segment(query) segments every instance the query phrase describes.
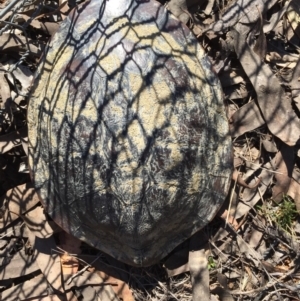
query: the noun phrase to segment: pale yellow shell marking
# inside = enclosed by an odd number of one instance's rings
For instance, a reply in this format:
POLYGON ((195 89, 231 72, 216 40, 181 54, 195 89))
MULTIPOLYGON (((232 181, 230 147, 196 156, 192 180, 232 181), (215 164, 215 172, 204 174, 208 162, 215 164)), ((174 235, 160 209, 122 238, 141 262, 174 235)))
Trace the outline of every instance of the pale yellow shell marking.
POLYGON ((193 194, 197 193, 200 189, 201 185, 201 179, 202 175, 201 170, 195 170, 195 172, 193 172, 192 177, 190 180, 188 190, 187 188, 188 193, 192 195, 193 194))
MULTIPOLYGON (((180 185, 179 181, 174 179, 175 180, 172 180, 166 181, 162 183, 158 183, 157 185, 160 189, 169 191, 171 195, 176 193, 178 190, 178 188, 180 185)), ((170 202, 172 200, 171 196, 170 198, 170 202)))

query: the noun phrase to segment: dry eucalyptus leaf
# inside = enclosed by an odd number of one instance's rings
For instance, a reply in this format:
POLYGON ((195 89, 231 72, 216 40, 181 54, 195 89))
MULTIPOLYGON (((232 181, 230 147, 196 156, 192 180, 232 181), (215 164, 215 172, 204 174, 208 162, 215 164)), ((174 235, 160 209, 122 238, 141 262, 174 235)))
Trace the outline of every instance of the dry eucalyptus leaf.
POLYGON ((11 99, 11 91, 8 83, 3 73, 0 73, 0 94, 1 100, 0 105, 0 109, 9 111, 8 110, 9 106, 9 102, 11 99))
POLYGON ((29 230, 37 237, 42 238, 40 239, 48 238, 53 235, 53 230, 48 222, 44 212, 44 209, 40 206, 39 206, 35 208, 26 213, 23 217, 24 220, 29 230))
POLYGON ((263 27, 263 32, 266 33, 270 32, 270 31, 274 30, 274 29, 278 24, 282 18, 289 6, 291 2, 292 1, 287 1, 283 4, 285 5, 277 12, 272 14, 272 15, 271 19, 267 22, 265 22, 265 24, 263 27))
POLYGON ((62 269, 63 274, 69 275, 73 275, 77 273, 79 268, 79 261, 76 257, 72 256, 67 253, 63 253, 60 258, 62 269))
POLYGON ((0 267, 1 265, 0 274, 0 279, 3 280, 13 279, 19 277, 35 272, 39 270, 39 268, 36 262, 36 258, 37 257, 26 254, 24 250, 20 250, 19 252, 10 257, 8 251, 6 254, 6 260, 5 257, 0 258, 0 267))
POLYGON ((171 11, 172 14, 185 24, 187 23, 190 18, 190 15, 188 11, 187 0, 170 0, 167 5, 167 9, 171 11))
POLYGON ((238 23, 247 24, 255 24, 259 18, 258 10, 264 13, 274 5, 278 0, 238 0, 236 1, 232 1, 230 5, 226 9, 219 21, 213 24, 209 28, 209 30, 213 30, 214 32, 218 32, 223 31, 230 27, 232 27, 238 23))
POLYGON ((282 144, 280 151, 276 154, 275 159, 274 166, 276 169, 277 173, 273 174, 276 180, 275 184, 272 188, 272 194, 273 200, 277 203, 281 202, 282 199, 289 189, 290 184, 294 165, 294 148, 286 145, 282 144))
POLYGON ((118 279, 104 273, 105 272, 99 271, 97 272, 99 275, 105 282, 113 284, 111 287, 118 298, 125 301, 133 301, 135 300, 133 296, 132 292, 129 287, 127 283, 122 281, 123 280, 118 279))
MULTIPOLYGON (((243 216, 258 202, 269 186, 270 185, 274 175, 272 172, 268 171, 268 169, 271 169, 271 164, 267 163, 261 171, 259 175, 259 177, 261 180, 257 188, 258 189, 254 189, 242 188, 242 192, 240 193, 240 197, 242 201, 238 203, 236 210, 235 216, 236 218, 237 219, 243 216)), ((245 177, 247 178, 251 176, 256 170, 250 170, 250 169, 246 172, 245 177)), ((250 181, 249 185, 255 185, 257 179, 254 178, 252 181, 250 181)), ((260 166, 256 166, 256 169, 260 169, 260 166)))
POLYGON ((271 135, 263 135, 261 138, 261 142, 264 148, 267 152, 276 153, 278 152, 278 149, 274 142, 274 141, 271 135))
POLYGON ((31 26, 36 29, 41 30, 45 33, 52 36, 58 29, 59 25, 57 22, 43 22, 36 18, 37 19, 29 20, 32 19, 26 14, 18 14, 17 16, 17 20, 19 23, 23 23, 27 21, 30 20, 30 25, 31 26))
POLYGON ((33 188, 31 183, 26 183, 28 184, 23 184, 9 190, 2 199, 1 201, 4 205, 6 210, 4 216, 0 218, 0 230, 6 227, 16 219, 36 205, 40 201, 38 196, 33 188))
POLYGON ((259 225, 258 224, 257 220, 254 220, 252 224, 251 234, 248 242, 249 246, 257 250, 258 247, 263 237, 264 233, 264 231, 261 226, 264 225, 264 227, 266 223, 264 219, 261 219, 259 225))
POLYGON ((232 30, 231 35, 233 39, 234 47, 238 57, 256 92, 257 96, 257 101, 263 116, 271 133, 290 146, 294 145, 299 141, 300 135, 300 121, 293 109, 290 101, 287 97, 279 81, 266 64, 262 62, 255 52, 247 45, 246 37, 240 34, 236 30, 232 30))
MULTIPOLYGON (((65 286, 66 290, 75 287, 79 288, 79 291, 81 287, 86 287, 87 285, 92 286, 93 290, 92 292, 102 301, 119 301, 119 300, 116 295, 112 288, 112 286, 107 283, 104 283, 103 279, 95 272, 91 272, 85 271, 85 272, 75 275, 72 277, 72 281, 65 281, 65 286)), ((112 284, 116 284, 114 281, 112 284)), ((96 299, 92 299, 91 301, 95 300, 96 299)))
POLYGON ((299 28, 300 20, 300 14, 299 7, 296 3, 294 0, 288 8, 286 14, 289 22, 294 31, 298 36, 300 39, 300 26, 299 28))
POLYGON ((36 47, 31 40, 26 41, 26 38, 20 35, 10 34, 11 33, 7 33, 0 35, 0 51, 12 51, 20 53, 25 51, 28 50, 30 51, 30 56, 38 57, 39 58, 42 54, 41 50, 36 47), (29 44, 29 49, 28 46, 27 41, 29 44))
POLYGON ((293 74, 291 79, 289 83, 291 89, 293 101, 294 101, 299 111, 300 109, 300 87, 299 89, 300 83, 300 56, 298 56, 298 60, 296 65, 293 71, 293 74))
POLYGON ((15 147, 19 146, 21 143, 21 138, 19 132, 15 131, 11 132, 11 133, 3 135, 0 136, 0 154, 3 154, 9 151, 15 147))
POLYGON ((300 171, 298 167, 296 165, 293 170, 292 177, 294 180, 300 184, 300 171))
POLYGON ((263 17, 260 10, 258 9, 259 18, 257 22, 258 31, 259 33, 256 40, 255 44, 253 48, 254 52, 262 59, 260 60, 264 60, 267 50, 267 44, 266 37, 263 30, 263 17))
POLYGON ((243 106, 239 109, 231 116, 230 123, 230 133, 232 137, 237 137, 242 135, 245 133, 253 130, 264 125, 265 125, 265 120, 262 118, 261 113, 259 109, 254 101, 252 101, 243 106))
POLYGON ((29 230, 29 241, 33 247, 36 258, 37 263, 44 276, 47 280, 49 284, 56 293, 63 294, 64 290, 62 282, 62 275, 60 257, 59 255, 53 252, 56 248, 56 244, 53 235, 49 237, 44 239, 37 237, 29 230))
MULTIPOLYGON (((22 87, 22 88, 21 92, 25 94, 28 93, 30 87, 32 83, 33 75, 32 71, 27 67, 22 65, 19 65, 12 73, 16 80, 17 79, 19 81, 22 87)), ((10 83, 14 83, 14 81, 13 80, 9 80, 12 82, 10 83)), ((8 74, 8 78, 10 79, 10 76, 8 74)))
POLYGON ((290 183, 289 190, 288 189, 287 195, 288 195, 293 198, 298 212, 300 213, 300 184, 292 178, 290 183))
POLYGON ((20 145, 22 140, 25 138, 23 137, 27 137, 27 129, 24 125, 24 127, 20 128, 17 130, 10 133, 4 135, 0 135, 0 154, 2 154, 9 151, 10 150, 14 147, 20 145))
POLYGON ((243 77, 236 72, 234 71, 226 71, 219 74, 219 78, 222 84, 223 89, 225 87, 226 87, 239 84, 244 83, 244 81, 243 77))
POLYGON ((48 284, 46 278, 42 275, 38 275, 30 280, 22 282, 22 283, 12 286, 11 288, 7 289, 0 293, 0 300, 3 301, 29 300, 33 300, 37 298, 38 298, 39 301, 42 297, 46 297, 49 293, 48 292, 48 284))

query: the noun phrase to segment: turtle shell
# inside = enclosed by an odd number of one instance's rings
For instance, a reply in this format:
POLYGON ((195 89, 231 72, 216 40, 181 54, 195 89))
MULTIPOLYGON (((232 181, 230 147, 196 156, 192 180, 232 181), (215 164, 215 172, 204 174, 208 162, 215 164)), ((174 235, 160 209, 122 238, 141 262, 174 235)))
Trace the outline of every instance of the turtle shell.
POLYGON ((34 184, 49 215, 66 231, 93 246, 128 264, 142 266, 154 264, 166 255, 175 247, 211 221, 223 202, 228 191, 232 167, 232 149, 222 97, 221 86, 203 50, 191 32, 156 1, 120 0, 92 0, 74 9, 63 22, 49 44, 36 74, 28 110, 29 138, 29 162, 34 184))

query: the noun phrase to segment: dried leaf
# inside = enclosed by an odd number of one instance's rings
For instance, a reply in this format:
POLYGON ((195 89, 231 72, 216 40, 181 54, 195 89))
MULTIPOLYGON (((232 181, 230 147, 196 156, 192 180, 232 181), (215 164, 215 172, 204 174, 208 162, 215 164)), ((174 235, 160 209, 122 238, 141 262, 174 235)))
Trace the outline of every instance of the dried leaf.
MULTIPOLYGON (((65 275, 65 287, 67 291, 73 287, 81 288, 82 287, 92 286, 93 290, 89 292, 91 294, 100 298, 101 301, 119 301, 113 290, 111 286, 106 283, 104 283, 103 279, 95 272, 89 272, 85 271, 84 273, 78 274, 74 277, 73 275, 71 282, 67 280, 68 276, 70 279, 70 275, 65 275)), ((117 283, 112 282, 112 284, 116 285, 117 283)))
POLYGON ((22 276, 35 272, 39 270, 39 268, 35 260, 36 260, 35 256, 33 256, 26 254, 24 250, 19 251, 10 258, 9 254, 9 250, 8 249, 5 255, 7 256, 0 258, 1 259, 0 270, 0 279, 3 280, 13 279, 22 276))
MULTIPOLYGON (((19 65, 12 73, 14 77, 16 79, 20 82, 21 86, 22 86, 21 93, 27 94, 31 85, 33 77, 33 73, 32 72, 29 68, 25 66, 19 65)), ((14 80, 12 76, 12 75, 8 74, 8 78, 12 84, 14 84, 14 80)))
MULTIPOLYGON (((0 73, 0 94, 2 102, 1 100, 0 104, 0 109, 4 110, 4 109, 8 111, 10 100, 11 102, 11 93, 10 88, 6 79, 3 73, 0 73)), ((0 147, 1 149, 1 145, 0 143, 0 147)))
POLYGON ((298 142, 300 135, 300 124, 298 116, 295 113, 290 102, 287 98, 283 89, 279 81, 267 65, 263 63, 257 55, 246 43, 246 37, 240 34, 236 30, 232 30, 231 35, 233 38, 235 51, 244 69, 256 91, 258 104, 270 131, 277 137, 287 144, 292 146, 298 142))
POLYGON ((133 301, 135 300, 133 296, 132 292, 129 287, 128 284, 119 279, 113 277, 104 273, 105 272, 99 271, 98 272, 99 275, 105 282, 110 283, 115 283, 115 285, 112 285, 112 288, 118 298, 125 301, 133 301))
POLYGON ((20 145, 23 137, 25 137, 27 134, 27 129, 24 127, 16 131, 14 131, 8 134, 2 135, 0 135, 0 155, 9 151, 13 148, 20 145))
POLYGON ((262 59, 260 60, 264 60, 267 50, 267 44, 266 37, 263 30, 263 18, 260 10, 258 8, 258 12, 259 18, 257 24, 259 34, 253 48, 254 52, 262 59))
POLYGON ((247 132, 251 131, 265 124, 265 122, 261 115, 261 113, 255 102, 250 102, 243 106, 232 115, 230 121, 230 133, 232 137, 237 137, 242 135, 247 132))
POLYGON ((220 73, 219 78, 222 84, 223 89, 225 87, 226 87, 243 83, 244 81, 244 80, 241 75, 238 74, 234 71, 225 72, 227 71, 220 73))
POLYGON ((289 189, 290 184, 292 175, 292 171, 294 166, 294 148, 288 146, 283 144, 280 150, 276 155, 274 159, 275 159, 274 166, 276 169, 277 173, 273 174, 276 180, 276 182, 272 189, 272 196, 274 201, 278 203, 283 200, 282 199, 284 194, 286 194, 289 189))
POLYGON ((289 196, 293 198, 298 212, 300 213, 300 184, 296 181, 293 179, 291 179, 291 180, 288 192, 287 193, 289 196))
POLYGON ((206 15, 210 15, 212 11, 215 1, 216 0, 208 0, 208 2, 205 8, 204 12, 206 15))
MULTIPOLYGON (((134 301, 131 291, 128 286, 127 281, 128 283, 128 278, 126 274, 122 272, 124 268, 122 269, 123 264, 113 259, 112 260, 109 265, 106 264, 100 260, 99 261, 99 257, 93 256, 79 255, 78 257, 90 264, 97 269, 97 273, 100 275, 104 282, 112 284, 112 288, 117 296, 124 298, 128 298, 123 300, 134 301)), ((112 258, 106 257, 110 260, 112 258)))
POLYGON ((30 280, 23 282, 12 287, 0 293, 0 300, 3 301, 8 301, 25 300, 37 298, 41 298, 48 295, 48 284, 46 280, 43 275, 40 275, 30 280))
MULTIPOLYGON (((238 203, 234 217, 237 219, 243 216, 258 202, 269 186, 272 180, 274 175, 272 172, 268 171, 268 169, 272 169, 271 164, 267 163, 261 171, 258 177, 262 180, 261 181, 257 189, 253 189, 243 188, 241 193, 240 191, 240 197, 242 201, 238 203)), ((246 178, 249 178, 261 167, 256 165, 254 170, 248 170, 245 175, 246 178)), ((248 184, 255 184, 257 180, 255 178, 248 184)))
POLYGON ((226 10, 223 14, 221 19, 215 23, 210 26, 208 30, 213 30, 214 32, 218 32, 226 30, 226 29, 235 25, 239 22, 243 24, 251 24, 249 23, 255 24, 260 16, 257 13, 257 9, 263 13, 264 13, 274 5, 278 0, 238 0, 232 2, 232 4, 228 6, 226 10))
POLYGON ((287 15, 287 18, 290 23, 290 24, 294 31, 298 36, 300 39, 300 21, 299 8, 295 2, 292 2, 290 6, 288 7, 286 15, 287 15), (298 8, 298 12, 297 10, 298 8))
POLYGON ((190 17, 187 5, 186 0, 170 0, 167 5, 167 9, 171 11, 171 13, 179 19, 179 20, 185 24, 189 21, 190 17))
POLYGON ((266 23, 263 27, 263 32, 266 33, 270 32, 270 31, 274 30, 274 29, 282 18, 289 6, 291 2, 292 1, 286 1, 283 7, 277 12, 272 14, 272 15, 271 19, 267 22, 266 23))
POLYGON ((20 35, 10 34, 11 33, 8 33, 0 35, 0 51, 13 51, 20 52, 28 50, 30 51, 30 55, 36 57, 40 57, 42 53, 40 49, 37 48, 31 40, 26 41, 26 38, 20 35))
POLYGON ((172 277, 189 271, 188 260, 188 258, 189 250, 187 246, 186 247, 174 252, 170 255, 168 257, 164 263, 164 266, 166 270, 169 277, 172 277))
MULTIPOLYGON (((252 224, 251 236, 250 237, 248 242, 249 246, 255 249, 257 249, 263 237, 264 233, 264 231, 261 226, 260 227, 255 219, 252 224)), ((265 221, 263 218, 261 221, 261 224, 265 225, 265 221)))
POLYGON ((4 203, 6 208, 5 213, 0 219, 0 231, 9 226, 9 224, 36 205, 39 201, 39 197, 33 188, 31 183, 26 183, 28 184, 23 184, 9 190, 6 194, 2 199, 2 203, 4 203))
POLYGON ((37 19, 38 18, 31 20, 31 17, 25 14, 18 14, 16 20, 14 21, 21 23, 27 22, 29 19, 30 21, 29 25, 36 29, 41 30, 45 33, 51 35, 51 36, 58 30, 59 24, 54 22, 42 22, 37 19))
POLYGON ((79 268, 79 261, 77 258, 66 253, 65 253, 61 255, 61 260, 62 270, 63 274, 69 275, 73 274, 72 275, 77 273, 79 268))
POLYGON ((48 238, 53 235, 53 230, 48 222, 44 212, 44 209, 40 206, 39 206, 31 210, 24 215, 23 214, 23 218, 28 228, 35 236, 43 239, 44 238, 48 238))
POLYGON ((289 83, 291 89, 293 101, 294 101, 299 111, 300 111, 300 91, 299 87, 300 81, 300 56, 298 56, 298 61, 294 69, 292 77, 289 83))
POLYGON ((261 142, 264 148, 267 152, 276 153, 278 152, 277 146, 275 145, 274 140, 273 140, 271 135, 263 135, 261 138, 261 142))
POLYGON ((29 237, 30 242, 34 249, 37 263, 40 269, 55 293, 62 294, 64 293, 64 289, 62 283, 62 274, 61 269, 60 256, 52 251, 56 249, 56 244, 53 236, 48 237, 43 239, 35 236, 31 233, 29 237))

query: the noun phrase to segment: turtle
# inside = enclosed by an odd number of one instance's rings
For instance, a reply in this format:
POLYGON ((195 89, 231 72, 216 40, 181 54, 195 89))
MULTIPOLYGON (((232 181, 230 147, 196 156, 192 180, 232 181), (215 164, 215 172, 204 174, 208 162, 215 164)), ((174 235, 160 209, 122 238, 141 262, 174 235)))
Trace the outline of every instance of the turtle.
POLYGON ((49 216, 65 231, 120 261, 133 266, 149 266, 158 262, 166 256, 177 246, 189 238, 212 220, 223 203, 228 192, 232 170, 232 144, 229 133, 221 85, 204 50, 188 27, 178 20, 159 3, 153 0, 89 0, 73 9, 48 44, 38 66, 31 91, 28 107, 29 149, 29 166, 33 183, 49 216))

